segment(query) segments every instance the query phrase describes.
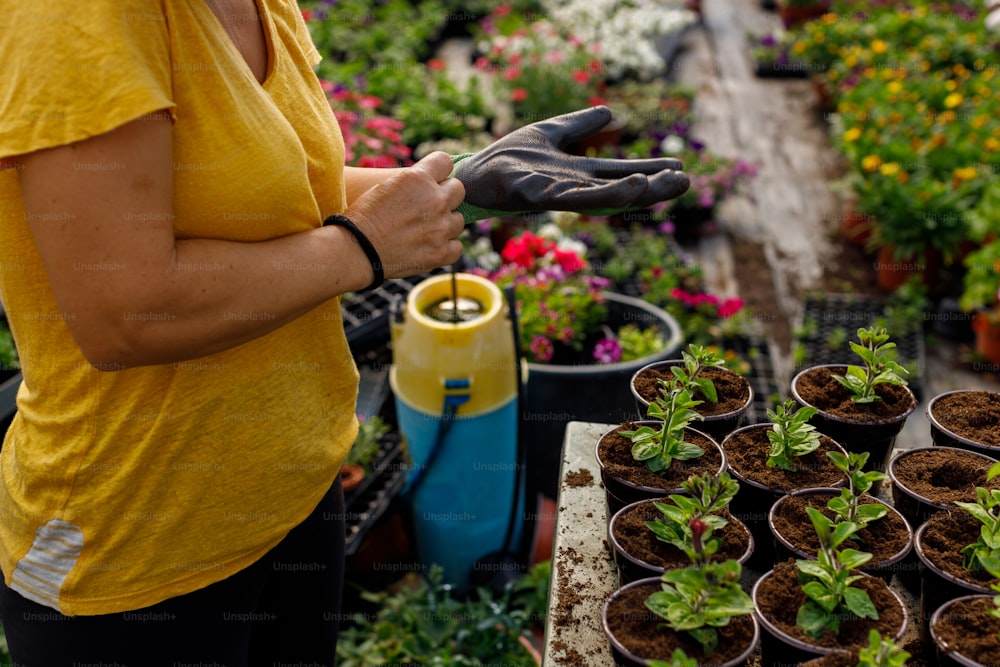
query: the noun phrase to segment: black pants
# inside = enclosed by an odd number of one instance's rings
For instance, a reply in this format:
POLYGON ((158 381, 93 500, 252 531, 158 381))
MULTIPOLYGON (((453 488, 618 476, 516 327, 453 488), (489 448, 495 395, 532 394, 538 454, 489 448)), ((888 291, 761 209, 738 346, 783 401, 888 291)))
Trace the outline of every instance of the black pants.
POLYGON ((334 666, 342 587, 345 539, 343 494, 339 478, 314 512, 264 557, 241 572, 205 588, 135 611, 106 615, 68 617, 25 598, 0 583, 0 614, 14 664, 20 667, 79 667, 90 664, 124 667, 179 667, 186 664, 234 667, 272 667, 283 664, 334 666))

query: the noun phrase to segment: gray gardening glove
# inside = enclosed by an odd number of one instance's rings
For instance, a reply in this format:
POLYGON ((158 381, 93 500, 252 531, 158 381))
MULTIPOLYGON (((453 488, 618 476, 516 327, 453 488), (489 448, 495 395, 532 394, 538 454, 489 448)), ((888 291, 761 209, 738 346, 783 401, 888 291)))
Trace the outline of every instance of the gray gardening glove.
POLYGON ((672 158, 626 159, 597 158, 573 155, 565 152, 566 147, 597 132, 610 122, 612 114, 608 107, 598 106, 557 116, 521 127, 502 137, 480 152, 452 157, 456 164, 452 175, 464 184, 467 198, 458 209, 465 217, 467 223, 486 218, 532 211, 569 211, 597 215, 605 215, 649 207, 656 203, 678 197, 688 189, 689 181, 680 162, 672 158))

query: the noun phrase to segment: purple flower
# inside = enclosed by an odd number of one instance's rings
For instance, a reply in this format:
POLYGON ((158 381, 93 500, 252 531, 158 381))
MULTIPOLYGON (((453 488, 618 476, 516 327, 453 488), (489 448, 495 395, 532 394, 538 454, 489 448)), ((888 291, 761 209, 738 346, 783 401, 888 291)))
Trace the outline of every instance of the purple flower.
POLYGON ((622 356, 622 350, 620 345, 617 340, 610 338, 605 338, 598 341, 595 346, 593 353, 594 358, 598 363, 605 364, 618 362, 622 356))
POLYGON ((674 223, 670 220, 665 220, 659 225, 658 229, 659 233, 666 235, 672 235, 675 231, 675 227, 674 223))
POLYGON ((773 35, 769 34, 761 38, 760 42, 761 46, 768 47, 772 47, 777 45, 777 41, 773 35))
POLYGON ((701 152, 705 147, 704 142, 691 138, 688 143, 691 149, 696 152, 701 152))

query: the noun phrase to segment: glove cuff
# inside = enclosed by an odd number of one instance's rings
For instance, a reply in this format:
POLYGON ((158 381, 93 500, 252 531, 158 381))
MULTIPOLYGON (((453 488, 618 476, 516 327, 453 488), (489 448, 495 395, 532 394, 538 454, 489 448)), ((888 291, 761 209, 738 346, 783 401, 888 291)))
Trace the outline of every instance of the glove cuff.
MULTIPOLYGON (((498 217, 506 215, 511 215, 511 211, 502 211, 485 209, 464 201, 455 209, 462 214, 466 225, 468 225, 477 221, 493 217, 498 217)), ((457 172, 459 162, 475 154, 470 152, 451 156, 454 167, 449 177, 455 177, 457 172)))

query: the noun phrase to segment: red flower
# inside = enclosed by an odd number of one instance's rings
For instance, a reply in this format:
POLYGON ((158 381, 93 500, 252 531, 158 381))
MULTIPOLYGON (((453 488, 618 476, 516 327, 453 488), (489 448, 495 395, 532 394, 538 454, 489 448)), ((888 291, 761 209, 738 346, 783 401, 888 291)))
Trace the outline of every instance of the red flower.
POLYGON ((583 270, 587 264, 574 252, 557 248, 554 251, 554 258, 565 273, 570 274, 583 270))
POLYGON ((445 69, 446 65, 443 59, 437 58, 431 58, 427 63, 428 68, 432 71, 441 71, 445 69))
POLYGON ((307 9, 304 9, 300 11, 305 22, 309 22, 312 18, 312 14, 311 10, 307 9))
POLYGON ((516 88, 511 91, 511 101, 516 103, 517 102, 521 102, 527 99, 528 93, 526 89, 522 88, 516 88))
POLYGON ((589 83, 590 79, 590 75, 586 71, 580 70, 574 70, 571 75, 574 81, 580 84, 585 84, 589 83))

